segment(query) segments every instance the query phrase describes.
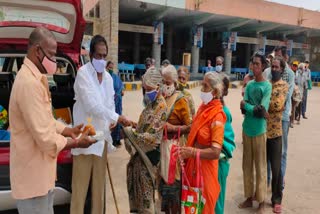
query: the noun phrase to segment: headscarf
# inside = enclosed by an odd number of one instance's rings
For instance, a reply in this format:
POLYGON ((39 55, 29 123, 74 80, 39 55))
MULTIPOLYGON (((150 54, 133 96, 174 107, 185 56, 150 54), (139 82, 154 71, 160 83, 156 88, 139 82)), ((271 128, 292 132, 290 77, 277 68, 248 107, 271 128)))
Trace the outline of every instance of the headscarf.
POLYGON ((162 77, 160 73, 156 68, 152 67, 150 68, 149 68, 143 76, 143 83, 150 87, 156 88, 160 85, 162 81, 162 77))

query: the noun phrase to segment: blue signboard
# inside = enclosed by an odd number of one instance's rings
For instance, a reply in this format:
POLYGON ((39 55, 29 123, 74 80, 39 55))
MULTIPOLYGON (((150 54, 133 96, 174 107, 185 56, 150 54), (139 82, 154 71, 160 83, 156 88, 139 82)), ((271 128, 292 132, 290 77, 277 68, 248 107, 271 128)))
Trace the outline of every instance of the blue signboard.
POLYGON ((158 21, 154 22, 154 43, 161 44, 159 45, 163 45, 163 36, 164 26, 163 22, 159 22, 158 21))
POLYGON ((288 56, 292 57, 290 56, 292 56, 293 46, 293 40, 289 40, 286 42, 287 52, 288 56))
POLYGON ((223 32, 222 39, 222 45, 224 49, 228 49, 232 51, 236 51, 237 37, 237 32, 223 32))
POLYGON ((198 47, 201 48, 203 47, 203 27, 201 26, 195 26, 192 28, 193 38, 193 45, 198 47))
POLYGON ((266 51, 266 46, 267 38, 268 37, 265 36, 261 37, 262 41, 259 45, 259 51, 261 51, 264 55, 266 51))

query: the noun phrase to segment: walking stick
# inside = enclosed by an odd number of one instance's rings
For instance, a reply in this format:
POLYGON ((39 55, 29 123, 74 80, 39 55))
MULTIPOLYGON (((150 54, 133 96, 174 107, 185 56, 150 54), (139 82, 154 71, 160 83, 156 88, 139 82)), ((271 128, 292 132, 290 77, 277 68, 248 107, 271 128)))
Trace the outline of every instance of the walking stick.
POLYGON ((117 201, 114 188, 112 179, 109 166, 108 158, 106 159, 107 165, 108 175, 112 192, 115 205, 117 212, 117 214, 120 214, 117 201))

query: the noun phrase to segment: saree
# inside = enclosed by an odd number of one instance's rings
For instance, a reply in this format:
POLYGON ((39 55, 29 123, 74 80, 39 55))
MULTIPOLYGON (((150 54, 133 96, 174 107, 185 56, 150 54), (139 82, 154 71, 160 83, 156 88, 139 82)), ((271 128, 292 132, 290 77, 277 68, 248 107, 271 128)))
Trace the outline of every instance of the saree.
MULTIPOLYGON (((114 72, 109 72, 113 80, 113 84, 115 93, 114 98, 115 106, 115 110, 117 114, 122 115, 122 92, 124 88, 124 86, 119 76, 113 73, 114 72)), ((111 133, 114 144, 119 144, 121 139, 120 134, 121 129, 121 125, 118 124, 115 128, 112 133, 111 133)))
POLYGON ((125 145, 127 150, 131 156, 130 160, 127 166, 127 187, 129 198, 130 212, 154 214, 155 209, 154 205, 155 175, 158 167, 156 160, 160 158, 160 154, 157 150, 163 135, 163 127, 166 121, 167 115, 167 108, 165 100, 162 96, 158 96, 155 102, 148 104, 141 114, 138 123, 136 130, 129 131, 125 129, 126 138, 125 140, 126 144, 125 145))
MULTIPOLYGON (((223 142, 224 128, 224 124, 226 120, 226 117, 223 111, 221 101, 216 99, 212 101, 206 105, 202 104, 199 109, 193 121, 187 144, 188 147, 194 147, 196 143, 208 147, 212 146, 212 143, 218 144, 222 146, 223 142), (222 124, 217 124, 214 122, 219 122, 222 124)), ((203 195, 206 201, 202 214, 212 214, 214 211, 217 199, 218 199, 220 190, 220 186, 218 180, 218 160, 211 160, 201 159, 201 168, 200 168, 203 178, 203 195)), ((191 186, 196 185, 196 180, 195 176, 196 164, 195 158, 188 158, 185 169, 187 177, 190 182, 191 186)))
POLYGON ((221 152, 219 161, 218 174, 218 178, 220 186, 221 191, 220 192, 218 200, 216 204, 215 211, 216 214, 223 214, 224 212, 224 207, 225 197, 227 178, 229 171, 230 166, 229 159, 232 158, 232 154, 236 146, 234 140, 235 135, 232 126, 232 117, 229 108, 226 106, 224 106, 223 109, 226 115, 227 119, 226 123, 225 124, 224 137, 223 146, 221 152))

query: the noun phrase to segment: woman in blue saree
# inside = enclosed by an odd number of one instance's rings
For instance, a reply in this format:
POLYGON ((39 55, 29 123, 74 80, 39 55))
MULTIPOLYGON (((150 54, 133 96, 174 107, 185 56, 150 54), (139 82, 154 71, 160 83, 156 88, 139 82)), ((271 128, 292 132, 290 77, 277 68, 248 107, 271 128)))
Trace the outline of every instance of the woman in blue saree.
MULTIPOLYGON (((115 103, 115 109, 117 114, 122 115, 122 99, 124 86, 119 76, 113 72, 113 66, 114 66, 113 62, 109 61, 107 64, 107 70, 111 76, 113 80, 113 85, 115 93, 114 99, 115 103)), ((121 141, 120 143, 121 138, 120 134, 121 128, 122 127, 118 124, 115 128, 112 133, 113 145, 116 146, 116 147, 121 145, 121 141)))

